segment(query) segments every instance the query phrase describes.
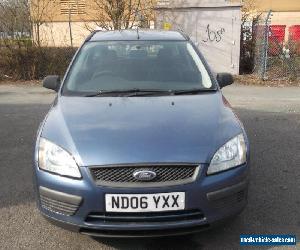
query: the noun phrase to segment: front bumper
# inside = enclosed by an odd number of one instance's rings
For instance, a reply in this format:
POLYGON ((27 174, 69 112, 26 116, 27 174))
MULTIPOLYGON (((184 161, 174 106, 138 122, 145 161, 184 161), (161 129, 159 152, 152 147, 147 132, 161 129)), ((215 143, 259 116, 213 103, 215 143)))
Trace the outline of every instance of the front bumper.
MULTIPOLYGON (((207 229, 223 220, 241 212, 247 203, 248 179, 248 165, 244 165, 212 176, 206 176, 206 167, 203 167, 195 181, 189 184, 167 187, 131 188, 115 188, 97 186, 94 182, 91 176, 88 168, 80 168, 83 176, 81 181, 50 174, 35 168, 38 199, 38 207, 43 215, 53 223, 69 230, 75 231, 94 236, 117 237, 146 237, 185 234, 207 229), (149 216, 144 219, 128 221, 119 221, 112 217, 113 215, 105 212, 105 193, 131 194, 154 193, 161 193, 163 192, 186 192, 186 198, 185 210, 180 213, 161 213, 166 216, 162 221, 152 220, 149 216), (164 219, 170 216, 175 219, 164 219)), ((120 216, 129 216, 125 214, 120 216)))

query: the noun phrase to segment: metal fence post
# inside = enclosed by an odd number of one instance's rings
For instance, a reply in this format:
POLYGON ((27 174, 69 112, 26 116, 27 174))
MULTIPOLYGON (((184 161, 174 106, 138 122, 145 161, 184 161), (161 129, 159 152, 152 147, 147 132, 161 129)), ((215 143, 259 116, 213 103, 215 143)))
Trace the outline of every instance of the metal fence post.
POLYGON ((264 38, 263 54, 262 64, 261 79, 263 80, 267 77, 265 77, 267 69, 268 54, 269 44, 269 20, 271 16, 272 12, 270 9, 265 20, 264 38))
POLYGON ((69 12, 68 19, 69 31, 70 39, 71 47, 73 47, 73 38, 72 33, 71 18, 71 8, 69 4, 69 12))

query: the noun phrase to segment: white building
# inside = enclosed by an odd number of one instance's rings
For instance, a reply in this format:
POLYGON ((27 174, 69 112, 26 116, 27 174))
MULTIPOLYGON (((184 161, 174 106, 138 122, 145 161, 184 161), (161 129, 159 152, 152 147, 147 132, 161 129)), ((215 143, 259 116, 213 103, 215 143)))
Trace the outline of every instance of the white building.
POLYGON ((214 72, 229 72, 233 74, 239 74, 240 45, 241 23, 241 1, 211 0, 162 0, 158 2, 156 10, 156 28, 175 29, 181 30, 190 36, 200 49, 200 50, 204 55, 214 72))

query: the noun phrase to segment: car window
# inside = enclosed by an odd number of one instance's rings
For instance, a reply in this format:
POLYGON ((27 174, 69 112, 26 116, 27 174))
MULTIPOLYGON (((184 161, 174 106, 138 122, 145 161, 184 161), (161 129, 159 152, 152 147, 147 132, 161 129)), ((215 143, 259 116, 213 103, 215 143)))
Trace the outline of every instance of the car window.
POLYGON ((89 42, 84 45, 76 57, 66 78, 63 90, 63 94, 71 93, 76 94, 88 93, 98 91, 123 90, 136 88, 139 89, 173 90, 205 89, 214 88, 210 77, 202 61, 190 43, 186 41, 120 41, 104 42, 89 42))

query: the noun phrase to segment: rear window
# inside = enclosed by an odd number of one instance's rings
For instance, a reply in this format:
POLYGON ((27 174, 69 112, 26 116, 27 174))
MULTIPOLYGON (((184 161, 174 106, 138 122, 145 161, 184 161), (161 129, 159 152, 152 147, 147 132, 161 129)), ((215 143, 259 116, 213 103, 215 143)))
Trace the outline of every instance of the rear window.
POLYGON ((123 90, 136 88, 141 89, 172 90, 187 90, 197 88, 209 89, 214 87, 210 77, 200 58, 197 53, 189 42, 185 41, 115 41, 110 42, 88 42, 82 47, 75 60, 69 72, 64 85, 63 94, 82 94, 100 91, 123 90))

